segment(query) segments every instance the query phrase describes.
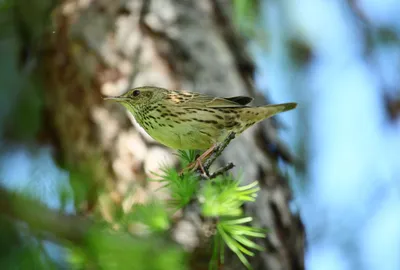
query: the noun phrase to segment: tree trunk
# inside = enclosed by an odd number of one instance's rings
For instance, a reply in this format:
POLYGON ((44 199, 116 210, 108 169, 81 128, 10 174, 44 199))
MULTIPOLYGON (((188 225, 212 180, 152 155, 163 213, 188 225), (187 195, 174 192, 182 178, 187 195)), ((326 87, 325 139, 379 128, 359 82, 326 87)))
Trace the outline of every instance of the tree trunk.
MULTIPOLYGON (((79 186, 85 181, 87 200, 79 205, 81 211, 99 210, 111 223, 113 204, 121 204, 127 212, 133 203, 145 201, 154 196, 160 197, 157 183, 144 181, 150 172, 157 171, 160 164, 171 164, 175 161, 172 151, 154 142, 136 124, 132 125, 124 109, 117 104, 107 103, 102 100, 102 95, 118 95, 133 86, 154 85, 170 89, 184 89, 220 96, 249 95, 258 97, 257 105, 265 102, 253 87, 254 64, 245 51, 244 43, 236 34, 232 22, 230 1, 218 0, 184 1, 172 0, 80 1, 70 0, 60 4, 55 13, 56 32, 49 37, 50 41, 46 52, 44 73, 47 79, 46 103, 48 122, 46 133, 57 147, 62 162, 73 172, 72 177, 79 186), (135 195, 129 195, 133 189, 135 195)), ((268 151, 267 146, 276 133, 275 127, 268 120, 264 123, 252 128, 234 140, 222 155, 221 162, 232 161, 243 171, 243 185, 258 179, 261 187, 257 201, 246 206, 247 213, 255 218, 255 225, 270 228, 267 237, 261 244, 266 247, 266 252, 261 252, 251 261, 256 269, 304 269, 304 231, 299 217, 288 210, 291 194, 286 179, 280 175, 277 165, 277 155, 268 151)))

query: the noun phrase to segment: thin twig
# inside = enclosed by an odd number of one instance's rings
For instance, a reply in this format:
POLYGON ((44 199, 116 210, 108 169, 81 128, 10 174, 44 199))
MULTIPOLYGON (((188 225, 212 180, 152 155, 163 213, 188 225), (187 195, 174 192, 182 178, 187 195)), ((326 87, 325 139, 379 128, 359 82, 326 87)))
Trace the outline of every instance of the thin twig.
POLYGON ((210 175, 209 178, 210 179, 216 178, 217 176, 221 175, 235 167, 235 165, 231 162, 229 163, 223 167, 220 168, 210 175))
POLYGON ((231 132, 225 139, 225 140, 217 145, 209 157, 204 163, 203 166, 206 172, 207 171, 208 171, 210 167, 216 159, 220 156, 223 151, 234 138, 235 138, 236 134, 233 132, 231 132))

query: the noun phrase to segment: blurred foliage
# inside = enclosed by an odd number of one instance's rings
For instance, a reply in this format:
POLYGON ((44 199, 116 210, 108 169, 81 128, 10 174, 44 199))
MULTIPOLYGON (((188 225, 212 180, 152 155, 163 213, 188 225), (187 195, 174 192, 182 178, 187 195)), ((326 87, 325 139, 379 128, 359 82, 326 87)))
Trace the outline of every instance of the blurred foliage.
POLYGON ((170 214, 167 209, 165 205, 160 201, 153 201, 146 204, 134 205, 134 209, 129 213, 123 216, 120 222, 125 225, 125 229, 129 231, 129 226, 136 223, 145 225, 147 227, 143 228, 155 233, 165 231, 170 228, 170 214))
POLYGON ((40 254, 33 254, 34 249, 28 241, 24 243, 17 229, 11 221, 0 215, 0 239, 2 239, 2 244, 0 247, 0 269, 24 269, 23 267, 28 263, 32 266, 39 266, 39 269, 42 269, 40 259, 40 254))
POLYGON ((260 18, 260 0, 233 0, 234 14, 234 19, 235 23, 239 26, 239 30, 246 34, 249 37, 256 37, 256 30, 257 30, 256 26, 260 18))
POLYGON ((80 209, 84 205, 88 203, 92 203, 97 200, 97 198, 99 191, 96 185, 97 184, 95 180, 97 180, 95 176, 96 172, 94 170, 96 167, 96 165, 89 162, 85 162, 87 163, 78 164, 78 166, 72 165, 67 165, 65 166, 70 175, 70 183, 74 192, 74 200, 76 209, 80 209))
POLYGON ((43 36, 50 28, 51 11, 56 1, 50 1, 37 0, 31 1, 26 5, 26 1, 18 0, 5 0, 0 3, 0 52, 1 56, 0 67, 0 83, 2 86, 0 92, 0 133, 6 132, 7 137, 19 140, 28 140, 33 138, 39 130, 41 120, 42 98, 40 93, 41 85, 41 80, 36 69, 39 63, 40 49, 42 48, 43 36), (7 118, 7 122, 2 120, 7 118))
POLYGON ((233 19, 234 23, 237 27, 242 36, 248 39, 257 43, 260 47, 264 49, 268 47, 268 40, 267 33, 262 24, 262 16, 261 12, 262 8, 262 1, 258 0, 233 0, 233 19))
POLYGON ((304 40, 296 39, 292 39, 288 40, 288 51, 290 59, 292 59, 293 63, 293 66, 297 68, 303 68, 303 66, 310 63, 313 57, 313 53, 312 49, 309 44, 307 44, 304 40))
POLYGON ((399 34, 398 34, 393 30, 395 29, 387 28, 379 28, 377 32, 377 40, 385 44, 394 44, 398 45, 400 38, 399 34))
POLYGON ((170 205, 176 209, 179 209, 187 205, 191 200, 195 194, 198 189, 199 185, 199 180, 197 176, 191 173, 187 173, 180 175, 176 169, 172 168, 167 168, 163 170, 163 174, 159 176, 161 176, 161 180, 156 180, 163 183, 165 187, 171 191, 171 195, 172 199, 169 201, 170 205))
POLYGON ((5 130, 7 138, 11 138, 14 140, 24 141, 28 141, 34 138, 38 133, 40 129, 41 125, 42 117, 43 101, 40 90, 40 86, 36 78, 32 78, 32 80, 24 83, 21 93, 18 97, 15 105, 12 109, 10 113, 11 117, 7 118, 5 130))
MULTIPOLYGON (((245 186, 240 186, 238 181, 231 175, 221 175, 213 179, 205 179, 197 173, 180 174, 174 169, 166 169, 161 181, 166 184, 162 187, 170 190, 174 208, 162 201, 154 200, 144 204, 134 205, 130 211, 124 212, 120 206, 120 213, 113 222, 107 223, 100 217, 89 218, 72 215, 65 215, 49 209, 34 199, 31 193, 27 192, 27 196, 20 193, 0 193, 0 213, 5 213, 20 222, 11 222, 0 214, 0 234, 5 248, 0 250, 0 264, 7 269, 14 269, 10 265, 25 269, 29 265, 34 265, 36 269, 53 269, 55 265, 65 265, 69 268, 78 269, 133 269, 148 270, 187 269, 187 255, 180 246, 169 237, 173 225, 172 217, 177 209, 182 209, 189 204, 198 204, 202 212, 196 213, 208 220, 214 220, 216 229, 212 234, 214 238, 214 252, 210 258, 210 268, 216 268, 217 258, 223 263, 225 245, 234 252, 247 268, 252 269, 245 256, 254 256, 252 249, 263 250, 250 237, 265 237, 265 230, 245 225, 253 220, 249 217, 244 217, 242 209, 244 202, 253 202, 259 189, 257 181, 245 186), (60 244, 64 251, 44 244, 52 242, 60 244), (66 259, 60 261, 60 256, 66 252, 66 259), (58 255, 54 256, 55 250, 58 255)), ((67 195, 60 192, 60 202, 67 195)), ((182 156, 182 160, 188 157, 182 156)))
POLYGON ((48 255, 44 249, 42 241, 30 236, 25 225, 23 224, 15 223, 7 217, 0 215, 0 238, 2 243, 0 246, 0 269, 56 269, 55 264, 48 256, 48 255))
POLYGON ((87 245, 83 248, 79 248, 71 249, 69 260, 75 269, 84 269, 90 266, 106 270, 120 269, 141 270, 155 270, 186 269, 186 260, 182 249, 176 244, 159 235, 154 235, 143 237, 136 237, 128 235, 124 233, 99 229, 93 229, 90 233, 88 238, 87 245))

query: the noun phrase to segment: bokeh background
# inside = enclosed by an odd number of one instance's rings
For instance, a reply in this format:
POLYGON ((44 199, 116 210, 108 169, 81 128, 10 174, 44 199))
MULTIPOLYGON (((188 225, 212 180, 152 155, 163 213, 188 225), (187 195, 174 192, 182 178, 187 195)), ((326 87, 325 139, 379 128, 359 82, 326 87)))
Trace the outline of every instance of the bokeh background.
MULTIPOLYGON (((245 39, 245 47, 255 64, 254 87, 274 103, 292 101, 299 102, 298 110, 278 116, 279 135, 295 159, 288 167, 287 160, 279 161, 280 167, 285 173, 293 194, 289 206, 294 215, 299 214, 305 230, 306 246, 304 257, 305 269, 316 270, 379 269, 390 270, 400 269, 400 189, 400 0, 351 0, 345 1, 309 0, 297 1, 279 0, 218 1, 234 23, 236 33, 245 39)), ((0 184, 8 191, 23 193, 40 200, 50 208, 73 214, 89 211, 94 196, 106 209, 109 203, 98 186, 82 185, 83 179, 101 177, 106 162, 93 167, 89 158, 83 159, 90 163, 74 165, 74 158, 80 155, 79 149, 60 159, 60 152, 67 151, 73 145, 82 143, 79 136, 65 142, 60 134, 77 133, 83 129, 105 128, 104 137, 99 139, 103 144, 110 144, 109 137, 121 126, 131 126, 130 122, 118 118, 123 111, 115 107, 104 107, 90 112, 97 126, 82 127, 83 120, 72 112, 68 127, 62 119, 70 105, 60 106, 58 92, 62 85, 75 80, 68 68, 58 77, 49 73, 49 63, 67 66, 70 60, 62 58, 56 51, 64 51, 64 22, 57 19, 57 12, 65 15, 69 22, 91 20, 86 32, 96 40, 107 40, 97 28, 102 28, 110 21, 91 15, 96 1, 44 1, 0 0, 0 184), (56 53, 49 53, 48 42, 54 45, 50 48, 56 53), (57 129, 63 132, 54 134, 57 129)), ((30 269, 33 261, 45 269, 67 267, 61 262, 72 258, 60 246, 25 238, 21 253, 4 251, 21 248, 9 234, 10 228, 2 223, 1 239, 9 240, 2 248, 6 258, 1 263, 7 270, 21 258, 30 258, 22 268, 30 269)), ((124 167, 126 163, 140 161, 145 171, 150 171, 160 161, 172 164, 170 153, 163 148, 151 148, 139 139, 139 132, 126 131, 116 144, 121 148, 135 147, 136 157, 127 156, 122 152, 107 154, 114 157, 112 168, 122 181, 115 190, 128 190, 131 184, 127 179, 137 176, 134 169, 124 167)), ((79 104, 83 115, 89 104, 101 104, 101 94, 89 101, 81 101, 81 94, 89 88, 96 87, 104 94, 123 92, 131 83, 127 80, 119 80, 113 72, 93 71, 92 58, 84 57, 82 61, 83 69, 107 81, 111 76, 113 84, 85 81, 90 86, 80 88, 66 99, 79 104)), ((72 55, 79 59, 83 50, 106 60, 100 65, 117 65, 121 74, 131 74, 138 60, 134 57, 124 62, 116 55, 108 54, 106 45, 95 42, 84 47, 85 37, 75 34, 80 30, 73 29, 67 34, 75 38, 71 46, 72 55)), ((141 195, 122 203, 124 209, 146 200, 148 190, 156 190, 159 186, 153 184, 134 190, 141 195)), ((162 72, 156 68, 150 76, 156 78, 151 82, 172 88, 176 85, 168 79, 163 79, 162 72)), ((123 8, 117 8, 105 1, 97 1, 108 16, 116 9, 120 15, 129 12, 123 8)), ((132 7, 143 1, 115 1, 116 5, 132 7)), ((121 19, 116 23, 124 29, 117 34, 124 36, 124 31, 134 31, 121 19)), ((185 80, 181 85, 201 91, 201 86, 185 80)), ((97 155, 94 145, 86 156, 97 155)), ((102 211, 104 220, 111 221, 107 211, 102 211)), ((26 233, 23 226, 17 230, 19 236, 26 233)), ((184 32, 188 40, 196 33, 184 32)), ((147 62, 152 62, 152 56, 146 55, 147 62)), ((134 83, 149 82, 140 78, 134 83)), ((179 29, 170 35, 180 35, 179 29)), ((193 68, 187 64, 182 69, 193 68)), ((227 96, 235 92, 226 91, 227 96)), ((212 10, 215 6, 203 8, 212 10)), ((116 200, 113 192, 110 197, 116 200)))
POLYGON ((400 146, 400 114, 399 110, 400 84, 400 45, 399 41, 400 19, 400 1, 305 1, 262 1, 262 27, 268 34, 268 51, 264 51, 257 46, 253 48, 255 58, 258 65, 257 84, 267 90, 274 100, 295 99, 301 106, 294 114, 281 115, 290 127, 289 134, 281 134, 304 160, 305 167, 301 174, 293 174, 292 185, 306 230, 308 243, 306 269, 400 269, 399 247, 400 220, 397 214, 399 208, 400 146))

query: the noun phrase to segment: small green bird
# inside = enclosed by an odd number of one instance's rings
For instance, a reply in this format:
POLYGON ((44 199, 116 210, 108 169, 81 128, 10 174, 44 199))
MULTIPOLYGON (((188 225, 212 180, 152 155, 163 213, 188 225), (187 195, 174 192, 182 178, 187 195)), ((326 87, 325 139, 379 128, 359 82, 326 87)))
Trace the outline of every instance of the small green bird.
POLYGON ((149 86, 145 86, 132 89, 120 96, 106 98, 120 103, 127 108, 142 128, 153 138, 157 141, 171 148, 176 149, 188 150, 191 149, 202 150, 209 149, 201 156, 205 156, 210 153, 217 143, 221 142, 232 132, 238 135, 254 124, 272 116, 278 113, 294 109, 298 105, 295 103, 287 103, 254 107, 246 105, 254 99, 250 97, 240 96, 227 98, 215 97, 193 92, 169 90, 157 87, 149 86))

